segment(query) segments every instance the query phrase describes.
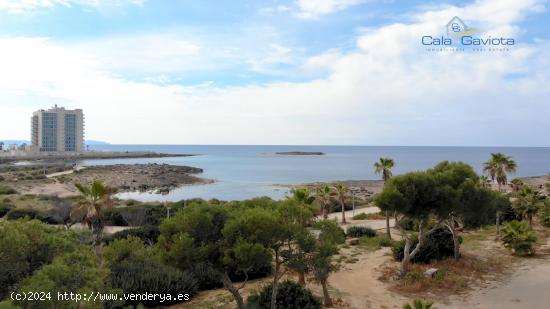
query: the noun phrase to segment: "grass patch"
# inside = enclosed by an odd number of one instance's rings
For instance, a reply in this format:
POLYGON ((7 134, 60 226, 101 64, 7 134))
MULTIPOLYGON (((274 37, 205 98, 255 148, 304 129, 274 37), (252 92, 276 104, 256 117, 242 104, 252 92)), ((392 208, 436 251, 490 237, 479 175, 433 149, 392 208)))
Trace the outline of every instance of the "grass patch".
POLYGON ((10 195, 17 194, 17 191, 14 189, 8 186, 4 185, 0 185, 0 195, 10 195))
POLYGON ((377 213, 363 213, 356 215, 352 217, 352 220, 378 220, 385 219, 385 215, 383 213, 379 212, 377 213))
POLYGON ((493 240, 496 238, 496 226, 487 226, 476 230, 471 230, 460 234, 462 235, 463 241, 461 245, 462 248, 474 250, 484 247, 483 242, 493 240))
MULTIPOLYGON (((479 258, 475 256, 464 253, 460 260, 455 260, 451 258, 440 261, 435 261, 427 265, 421 264, 411 264, 410 271, 405 278, 397 279, 392 289, 401 293, 408 294, 423 295, 423 293, 434 295, 439 295, 443 297, 462 292, 475 283, 491 275, 497 274, 501 274, 506 271, 511 260, 509 256, 496 256, 488 258, 479 258), (439 270, 431 277, 424 277, 424 271, 430 268, 435 268, 439 270)), ((392 277, 397 278, 398 269, 393 265, 389 271, 389 267, 386 272, 386 278, 392 277), (387 275, 391 272, 391 276, 387 275)))
POLYGON ((386 237, 388 236, 377 236, 375 237, 363 237, 359 238, 359 244, 358 246, 362 249, 369 251, 375 251, 382 248, 383 247, 389 247, 391 246, 396 242, 386 237))

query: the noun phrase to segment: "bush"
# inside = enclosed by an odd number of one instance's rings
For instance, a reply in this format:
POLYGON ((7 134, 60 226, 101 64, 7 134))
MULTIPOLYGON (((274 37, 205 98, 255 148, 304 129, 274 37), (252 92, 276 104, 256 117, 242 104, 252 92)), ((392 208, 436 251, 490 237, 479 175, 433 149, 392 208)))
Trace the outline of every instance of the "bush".
POLYGON ((223 287, 221 280, 220 273, 218 272, 205 262, 201 263, 197 263, 192 266, 189 270, 192 274, 194 278, 196 278, 199 290, 207 290, 219 288, 223 287))
POLYGON ((352 220, 367 220, 369 218, 368 214, 364 213, 359 214, 352 217, 352 220))
MULTIPOLYGON (((294 309, 318 309, 322 307, 319 300, 314 297, 311 291, 292 281, 287 280, 279 283, 276 303, 277 308, 294 309)), ((251 309, 270 308, 272 289, 272 285, 270 284, 262 289, 259 293, 252 294, 247 301, 246 307, 251 309)))
POLYGON ((129 236, 133 236, 141 239, 144 243, 152 245, 156 243, 160 234, 160 231, 158 226, 147 225, 142 227, 123 230, 115 233, 111 235, 105 236, 104 240, 107 245, 115 240, 128 238, 129 236))
POLYGON ((403 217, 398 223, 399 226, 408 231, 414 231, 418 230, 418 227, 414 220, 410 219, 411 218, 403 217))
POLYGON ((152 225, 156 226, 160 225, 161 221, 165 219, 167 215, 167 211, 166 207, 159 205, 136 205, 136 206, 105 209, 103 213, 105 220, 108 225, 125 226, 135 226, 152 225))
POLYGON ((14 208, 14 206, 7 204, 0 204, 0 218, 3 217, 10 211, 14 208))
POLYGON ((6 215, 7 220, 14 220, 21 219, 25 218, 34 219, 39 215, 39 211, 38 211, 34 209, 20 208, 10 210, 6 215))
POLYGON ((352 226, 347 229, 347 236, 350 237, 360 237, 364 236, 369 237, 375 237, 377 232, 373 229, 369 227, 357 226, 352 226))
MULTIPOLYGON (((51 300, 40 301, 38 305, 35 300, 27 300, 17 301, 16 304, 24 308, 58 309, 56 308, 66 309, 79 307, 73 302, 64 301, 56 297, 58 291, 62 292, 66 291, 70 292, 75 291, 88 294, 99 291, 106 293, 117 292, 110 289, 105 282, 104 278, 106 278, 108 273, 107 269, 98 267, 98 261, 94 254, 90 250, 82 249, 55 258, 52 263, 41 268, 23 281, 19 290, 22 292, 34 292, 38 291, 46 293, 51 293, 51 300)), ((86 302, 86 308, 104 308, 102 302, 86 302)))
MULTIPOLYGON (((433 260, 440 260, 454 256, 454 244, 452 235, 444 226, 440 226, 427 236, 424 245, 410 262, 416 263, 429 263, 433 260)), ((405 241, 404 240, 396 242, 392 248, 393 258, 399 261, 403 260, 404 253, 405 241)), ((416 235, 413 235, 412 248, 416 246, 418 242, 416 235)), ((462 242, 461 237, 460 240, 462 242)))
POLYGON ((541 208, 539 212, 539 216, 541 224, 546 227, 550 227, 550 199, 546 199, 543 206, 541 208))
MULTIPOLYGON (((154 293, 164 294, 168 293, 175 297, 179 294, 188 294, 189 298, 195 294, 197 290, 197 281, 189 272, 182 272, 174 267, 168 266, 153 258, 141 258, 139 259, 130 259, 117 263, 111 267, 111 278, 113 287, 122 290, 126 293, 142 294, 145 293, 154 293)), ((149 307, 165 306, 182 302, 180 301, 166 301, 162 302, 158 299, 146 301, 142 300, 138 301, 127 301, 125 305, 135 305, 142 304, 149 307)))
POLYGON ((527 222, 512 221, 505 224, 502 229, 502 241, 505 247, 513 250, 516 255, 520 256, 533 255, 535 251, 534 249, 534 245, 537 241, 537 237, 535 233, 531 231, 527 222))
POLYGON ((2 185, 0 185, 0 195, 6 195, 17 194, 18 192, 14 189, 10 187, 2 185))
POLYGON ((13 291, 21 280, 43 266, 50 263, 58 254, 70 251, 74 249, 74 240, 70 238, 74 231, 65 231, 50 227, 37 221, 16 220, 0 222, 0 299, 3 299, 9 291, 13 291))
POLYGON ((433 302, 429 302, 424 300, 419 299, 415 299, 412 304, 405 304, 403 307, 403 309, 431 309, 433 304, 433 302))

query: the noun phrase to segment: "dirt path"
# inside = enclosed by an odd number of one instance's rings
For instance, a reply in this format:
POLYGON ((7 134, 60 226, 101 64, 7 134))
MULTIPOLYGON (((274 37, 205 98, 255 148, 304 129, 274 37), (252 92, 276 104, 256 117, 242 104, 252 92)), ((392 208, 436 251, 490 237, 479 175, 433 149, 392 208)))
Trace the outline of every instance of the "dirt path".
POLYGON ((526 261, 523 265, 515 271, 513 275, 501 282, 491 282, 487 288, 483 288, 470 294, 466 297, 462 296, 455 296, 451 298, 449 305, 444 305, 436 304, 437 308, 444 309, 460 309, 464 308, 481 309, 515 309, 519 308, 540 309, 545 309, 550 308, 550 259, 534 258, 526 261))
POLYGON ((388 286, 384 283, 377 279, 380 277, 379 267, 391 260, 391 253, 389 248, 384 248, 371 253, 363 253, 358 262, 353 264, 347 264, 340 270, 329 277, 329 283, 334 295, 338 295, 353 308, 361 309, 366 308, 401 308, 409 299, 388 291, 388 286))

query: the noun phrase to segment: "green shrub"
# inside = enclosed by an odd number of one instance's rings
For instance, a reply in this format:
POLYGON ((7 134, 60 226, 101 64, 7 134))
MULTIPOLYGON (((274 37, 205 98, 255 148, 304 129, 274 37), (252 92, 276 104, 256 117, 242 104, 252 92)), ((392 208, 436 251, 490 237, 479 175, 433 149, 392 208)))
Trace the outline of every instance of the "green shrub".
MULTIPOLYGON (((314 297, 311 291, 292 281, 287 280, 279 283, 276 304, 277 308, 294 309, 317 309, 321 308, 320 301, 314 297)), ((272 292, 272 285, 270 284, 262 289, 259 293, 252 294, 247 301, 246 307, 250 309, 270 308, 272 292)))
POLYGON ((14 189, 10 187, 4 185, 0 185, 0 195, 6 195, 17 194, 18 192, 14 189))
POLYGON ((364 236, 369 237, 375 237, 377 232, 373 229, 369 227, 357 226, 352 226, 347 229, 347 236, 350 237, 360 237, 364 236))
POLYGON ((6 215, 7 220, 14 220, 26 218, 30 219, 34 219, 39 215, 39 211, 34 209, 22 208, 11 209, 6 215))
POLYGON ((419 228, 418 227, 414 220, 413 220, 409 218, 405 217, 400 220, 399 219, 398 225, 404 229, 408 231, 415 231, 419 228))
POLYGON ((379 237, 378 242, 379 246, 382 247, 392 247, 398 242, 386 237, 379 237))
MULTIPOLYGON (((451 233, 444 226, 440 226, 427 236, 423 246, 411 261, 414 263, 429 263, 433 260, 441 260, 454 255, 454 244, 451 233)), ((396 242, 392 248, 393 258, 399 261, 403 260, 404 253, 405 241, 404 240, 396 242)), ((418 242, 416 235, 413 235, 412 248, 416 246, 418 242)), ((461 243, 462 239, 460 239, 461 243)))
POLYGON ((351 218, 354 220, 366 220, 370 217, 365 213, 361 213, 361 214, 356 215, 351 218))
POLYGON ((503 225, 502 232, 502 241, 505 247, 513 250, 516 255, 520 256, 533 255, 535 252, 534 245, 537 240, 537 236, 532 230, 531 231, 527 222, 512 221, 503 225))
MULTIPOLYGON (((82 250, 69 253, 55 258, 52 263, 41 268, 23 281, 19 289, 22 292, 34 292, 38 291, 47 293, 51 293, 51 300, 45 300, 40 302, 25 300, 14 302, 18 305, 24 308, 56 309, 58 308, 65 309, 81 307, 73 301, 58 300, 57 295, 58 291, 76 292, 89 294, 93 292, 101 292, 106 293, 117 292, 110 289, 105 280, 108 273, 107 269, 98 267, 98 261, 94 254, 88 249, 82 249, 82 250)), ((85 302, 85 308, 104 308, 104 304, 97 302, 85 302)))
POLYGON ((65 252, 69 252, 75 248, 76 239, 72 239, 73 231, 66 231, 50 227, 37 221, 18 220, 0 222, 0 299, 4 298, 8 292, 16 289, 20 281, 44 265, 49 263, 58 255, 65 252))
POLYGON ((133 236, 141 239, 144 243, 152 245, 156 243, 160 234, 159 226, 146 225, 146 226, 136 228, 126 229, 104 237, 104 241, 108 244, 115 240, 128 238, 129 236, 133 236))
POLYGON ((430 309, 432 308, 433 302, 431 302, 419 299, 415 299, 412 304, 405 304, 403 307, 403 309, 430 309))
POLYGON ((14 208, 14 206, 7 204, 0 204, 0 218, 3 217, 10 211, 14 208))
MULTIPOLYGON (((171 294, 175 298, 180 294, 188 294, 190 298, 197 292, 197 281, 189 272, 182 272, 174 267, 168 266, 153 258, 140 258, 138 259, 130 259, 122 261, 111 266, 111 279, 113 287, 122 290, 126 293, 142 294, 147 293, 171 294)), ((158 298, 157 300, 141 301, 127 301, 126 305, 135 305, 142 304, 148 307, 152 307, 165 306, 182 302, 180 301, 167 301, 161 302, 158 298)))
POLYGON ((547 198, 544 203, 539 212, 539 216, 541 224, 546 227, 550 227, 550 199, 548 198, 547 198))

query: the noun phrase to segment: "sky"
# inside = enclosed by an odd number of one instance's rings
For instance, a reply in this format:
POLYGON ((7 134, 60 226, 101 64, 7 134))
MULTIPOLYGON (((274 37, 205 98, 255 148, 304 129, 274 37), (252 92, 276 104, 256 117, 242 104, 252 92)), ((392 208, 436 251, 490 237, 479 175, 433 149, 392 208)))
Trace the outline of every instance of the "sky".
POLYGON ((59 105, 70 109, 83 108, 86 119, 86 138, 118 144, 294 144, 327 145, 534 146, 550 146, 548 131, 550 124, 550 18, 548 1, 516 0, 440 1, 390 0, 95 0, 0 0, 0 139, 30 139, 30 117, 33 111, 59 105), (504 51, 431 51, 421 44, 421 36, 445 36, 446 23, 457 15, 469 26, 483 30, 483 36, 514 38, 516 44, 504 51))

